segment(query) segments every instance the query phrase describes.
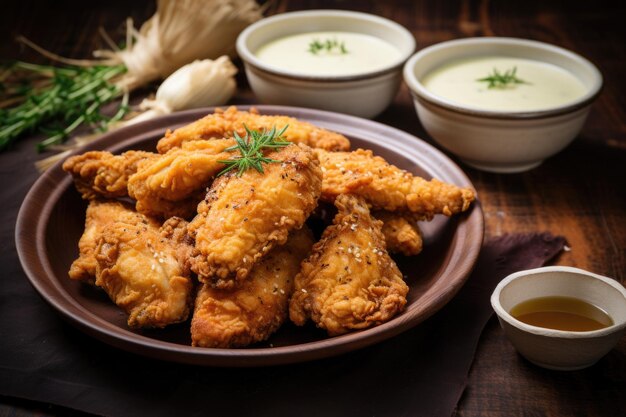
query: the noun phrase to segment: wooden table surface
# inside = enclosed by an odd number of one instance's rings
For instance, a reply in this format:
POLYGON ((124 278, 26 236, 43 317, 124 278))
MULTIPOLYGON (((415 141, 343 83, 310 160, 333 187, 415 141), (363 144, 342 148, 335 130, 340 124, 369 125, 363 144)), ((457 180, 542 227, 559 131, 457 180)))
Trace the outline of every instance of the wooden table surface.
MULTIPOLYGON (((340 1, 278 1, 274 5, 277 12, 317 8, 338 8, 365 11, 395 20, 412 31, 420 48, 451 39, 474 36, 505 36, 527 38, 555 44, 581 54, 597 65, 604 77, 604 87, 579 138, 565 150, 530 172, 510 175, 486 173, 461 165, 476 187, 484 210, 486 238, 513 232, 547 231, 566 237, 570 250, 561 254, 553 263, 582 268, 626 282, 626 77, 625 6, 607 2, 527 1, 340 1)), ((517 355, 493 319, 483 334, 465 393, 458 406, 457 416, 563 415, 608 416, 626 415, 626 393, 622 401, 606 397, 604 387, 617 384, 626 391, 626 338, 604 360, 604 366, 576 372, 549 372, 530 366, 517 355)), ((103 46, 97 30, 100 25, 116 38, 121 39, 123 19, 128 15, 141 23, 154 12, 154 1, 55 1, 51 8, 46 1, 11 1, 7 12, 0 14, 0 58, 42 62, 42 58, 12 40, 20 34, 61 55, 85 59, 93 49, 103 46)), ((391 107, 376 119, 427 140, 428 136, 418 122, 407 88, 403 86, 391 107)), ((1 416, 65 414, 68 410, 2 397, 0 408, 1 416)), ((254 99, 241 76, 240 90, 234 102, 249 102, 254 99)))

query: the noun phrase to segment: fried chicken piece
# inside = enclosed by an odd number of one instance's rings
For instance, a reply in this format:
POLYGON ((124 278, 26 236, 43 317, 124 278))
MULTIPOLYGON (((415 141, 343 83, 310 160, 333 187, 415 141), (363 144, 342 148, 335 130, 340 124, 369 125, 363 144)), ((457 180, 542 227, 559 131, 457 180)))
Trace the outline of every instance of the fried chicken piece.
POLYGON ((115 201, 107 201, 94 199, 90 201, 86 211, 85 227, 84 232, 79 241, 79 256, 72 264, 69 271, 69 275, 71 279, 79 280, 91 283, 95 283, 96 268, 97 263, 94 254, 99 239, 102 234, 104 228, 108 225, 116 221, 123 221, 129 223, 137 223, 143 221, 144 217, 134 211, 130 205, 115 201))
POLYGON ((224 150, 236 143, 231 139, 208 141, 197 141, 184 143, 182 148, 176 148, 164 155, 137 151, 129 151, 116 156, 108 152, 95 151, 69 158, 64 165, 64 169, 74 175, 76 186, 82 193, 84 198, 93 198, 97 196, 112 198, 129 196, 137 200, 136 207, 137 211, 150 216, 165 218, 174 217, 189 217, 195 214, 197 205, 204 197, 207 187, 215 175, 226 166, 217 161, 230 158, 232 153, 224 150))
POLYGON ((220 348, 242 347, 265 340, 280 327, 287 317, 288 313, 289 298, 293 290, 293 279, 300 269, 300 263, 308 254, 313 244, 313 233, 305 226, 301 229, 292 232, 285 245, 276 247, 253 268, 247 279, 242 282, 240 286, 231 291, 214 289, 208 284, 202 284, 198 293, 191 328, 192 346, 220 348))
POLYGON ((186 257, 191 249, 186 233, 186 221, 176 218, 169 219, 159 230, 158 225, 144 216, 143 222, 133 222, 117 221, 105 226, 95 252, 95 258, 97 263, 96 276, 96 285, 104 289, 111 299, 128 314, 128 326, 132 328, 160 328, 173 323, 181 322, 187 319, 191 303, 192 283, 186 257))
POLYGON ((68 158, 63 164, 63 169, 73 176, 77 190, 81 193, 84 199, 90 199, 99 197, 112 198, 127 196, 127 185, 129 177, 136 172, 138 163, 144 160, 155 158, 159 154, 141 151, 127 151, 120 155, 115 155, 105 151, 90 151, 85 153, 68 158))
POLYGON ((467 188, 462 188, 434 179, 428 181, 388 163, 383 158, 373 155, 372 151, 360 149, 352 152, 329 152, 319 149, 314 149, 324 171, 321 199, 331 202, 341 194, 349 193, 365 197, 366 201, 375 208, 391 211, 401 210, 408 211, 420 216, 421 220, 429 220, 436 214, 443 214, 447 216, 467 210, 474 199, 474 192, 467 188))
MULTIPOLYGON (((382 210, 372 212, 373 217, 383 222, 382 231, 385 238, 387 250, 391 253, 399 253, 409 256, 417 255, 421 252, 423 245, 422 235, 417 222, 420 217, 408 212, 390 212, 382 210)), ((307 221, 317 228, 324 228, 331 224, 337 212, 336 208, 332 204, 324 202, 320 202, 307 221)))
POLYGON ((188 217, 195 214, 197 205, 203 198, 206 193, 206 188, 217 174, 226 167, 218 161, 228 159, 232 156, 232 152, 224 150, 236 144, 233 139, 218 139, 209 141, 202 140, 183 143, 181 148, 175 148, 157 158, 144 161, 138 164, 137 172, 130 177, 128 183, 128 194, 137 201, 136 207, 138 211, 150 215, 162 217, 169 217, 173 216, 188 217))
POLYGON ((176 253, 175 257, 178 261, 184 272, 184 275, 187 276, 191 274, 190 259, 192 254, 194 242, 188 232, 188 226, 189 222, 182 218, 174 216, 166 220, 159 229, 160 235, 166 239, 168 239, 170 244, 174 247, 176 253))
POLYGON ((210 283, 216 288, 229 288, 249 274, 253 266, 275 246, 284 244, 290 231, 300 228, 316 205, 320 194, 322 175, 318 162, 309 146, 293 144, 271 153, 266 157, 283 162, 265 164, 263 174, 251 168, 238 177, 238 172, 233 171, 215 180, 204 201, 198 205, 198 214, 189 225, 189 233, 196 239, 192 268, 202 282, 210 283))
POLYGON ((212 113, 190 124, 177 129, 172 132, 168 130, 165 135, 157 144, 157 148, 160 153, 165 153, 174 148, 179 147, 185 142, 190 141, 232 137, 235 130, 242 138, 246 133, 244 125, 253 130, 271 130, 272 128, 281 129, 288 124, 289 127, 283 136, 285 140, 295 143, 302 143, 312 147, 322 148, 330 151, 349 150, 350 146, 349 140, 343 135, 320 128, 310 123, 286 116, 260 115, 257 110, 253 108, 249 111, 238 111, 234 105, 225 110, 217 109, 212 113))
POLYGON ((336 198, 335 204, 339 210, 333 222, 324 232, 320 241, 315 244, 311 254, 302 264, 301 272, 296 276, 294 293, 290 302, 290 318, 297 325, 304 325, 308 318, 312 319, 318 327, 326 329, 330 336, 342 334, 355 329, 363 329, 388 321, 405 307, 408 288, 397 266, 385 250, 385 241, 381 231, 382 222, 372 218, 364 198, 351 195, 341 195, 336 198))
POLYGON ((137 211, 143 214, 161 219, 167 219, 173 217, 177 217, 189 219, 196 214, 198 204, 202 201, 206 194, 206 187, 198 190, 187 198, 179 201, 171 201, 153 196, 137 202, 135 207, 137 211))
POLYGON ((386 246, 388 251, 394 253, 400 253, 406 256, 411 256, 419 254, 423 247, 422 235, 417 223, 417 221, 411 213, 406 213, 390 212, 382 210, 371 213, 375 218, 383 222, 382 231, 385 238, 386 246))

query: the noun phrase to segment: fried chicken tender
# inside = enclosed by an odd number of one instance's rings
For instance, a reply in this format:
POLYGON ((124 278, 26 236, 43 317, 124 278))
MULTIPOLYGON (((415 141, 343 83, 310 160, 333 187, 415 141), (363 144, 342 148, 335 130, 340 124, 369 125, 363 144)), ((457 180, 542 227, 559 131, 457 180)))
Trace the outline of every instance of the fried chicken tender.
POLYGON ((417 221, 411 213, 388 212, 383 210, 372 213, 375 218, 383 222, 382 231, 385 238, 386 246, 388 251, 394 253, 400 253, 406 256, 413 256, 419 254, 423 247, 422 235, 417 223, 417 221))
POLYGON ((189 233, 196 240, 192 268, 202 282, 209 283, 218 288, 231 288, 236 282, 246 278, 254 265, 274 247, 285 243, 290 231, 300 229, 316 205, 320 194, 322 177, 318 161, 308 146, 291 144, 266 156, 282 162, 265 164, 263 174, 251 168, 238 177, 238 172, 232 171, 214 181, 204 201, 198 205, 198 214, 189 225, 189 233))
POLYGON ((304 325, 308 318, 312 319, 318 327, 325 329, 331 336, 343 334, 351 330, 367 328, 387 321, 403 310, 409 288, 403 279, 400 271, 385 249, 385 241, 381 231, 382 222, 372 218, 364 197, 350 195, 341 195, 336 198, 335 204, 339 210, 333 222, 323 233, 321 240, 314 245, 312 253, 302 264, 301 272, 296 276, 294 293, 290 301, 290 318, 297 325, 304 325))
POLYGON ((185 142, 181 148, 176 148, 164 155, 135 151, 130 151, 117 155, 102 151, 95 151, 69 158, 63 167, 74 176, 76 185, 86 199, 100 196, 111 198, 129 196, 137 201, 136 210, 147 215, 166 219, 174 216, 186 218, 195 214, 197 205, 204 197, 207 187, 215 175, 226 166, 218 162, 232 157, 232 153, 224 150, 236 143, 231 139, 219 139, 221 140, 185 142))
POLYGON ((365 197, 366 201, 376 209, 409 211, 419 216, 423 220, 429 220, 436 214, 443 214, 447 216, 467 210, 475 197, 473 191, 467 188, 462 188, 434 179, 428 181, 388 163, 383 158, 373 155, 372 151, 360 149, 352 152, 329 152, 319 149, 314 149, 324 171, 321 199, 331 202, 341 194, 349 193, 365 197))
POLYGON ((169 219, 159 230, 158 224, 144 216, 143 222, 116 221, 105 226, 95 252, 95 257, 97 264, 95 285, 104 289, 111 299, 129 315, 127 323, 130 328, 160 328, 173 323, 181 322, 187 319, 191 305, 192 283, 186 258, 191 250, 186 232, 186 221, 176 218, 169 219))
POLYGON ((136 172, 138 163, 147 159, 151 159, 158 156, 158 154, 141 151, 127 151, 120 155, 115 155, 105 151, 91 151, 68 158, 63 164, 63 169, 73 176, 77 190, 81 193, 84 199, 90 199, 99 197, 112 198, 127 196, 127 186, 129 177, 136 172))
MULTIPOLYGON (((84 232, 80 239, 78 244, 79 250, 79 256, 72 264, 69 271, 69 275, 71 279, 83 281, 91 283, 95 283, 96 268, 97 264, 94 253, 101 235, 106 226, 116 221, 122 221, 128 223, 137 223, 146 219, 143 216, 135 212, 130 205, 115 201, 108 201, 95 199, 90 201, 86 211, 85 227, 84 232)), ((158 227, 156 222, 152 223, 158 227)), ((149 218, 148 221, 153 222, 149 218)))
POLYGON ((218 161, 229 159, 233 153, 225 150, 235 144, 234 139, 218 139, 209 141, 202 140, 183 143, 181 148, 175 148, 157 158, 140 162, 136 173, 131 176, 128 181, 128 194, 137 201, 136 207, 137 211, 150 215, 167 218, 173 216, 188 217, 196 213, 197 204, 202 200, 206 193, 206 189, 213 179, 226 166, 218 161))
MULTIPOLYGON (((383 222, 382 231, 385 238, 387 250, 391 253, 399 253, 409 256, 417 255, 421 252, 423 245, 422 235, 417 222, 420 217, 408 212, 389 212, 382 210, 372 212, 373 217, 383 222)), ((320 202, 308 220, 317 227, 324 228, 332 223, 334 217, 337 213, 335 206, 329 203, 324 202, 320 202)))
POLYGON ((247 279, 242 282, 240 286, 231 291, 214 289, 208 284, 201 284, 196 300, 195 309, 191 325, 192 346, 220 348, 243 347, 266 339, 280 327, 288 316, 288 301, 293 289, 293 279, 300 269, 300 263, 308 254, 314 242, 312 233, 305 225, 302 229, 292 232, 285 245, 276 247, 253 268, 247 279))
POLYGON ((235 130, 242 138, 246 133, 244 125, 253 130, 269 130, 273 128, 281 129, 286 125, 290 126, 283 136, 285 140, 295 143, 302 143, 312 147, 322 148, 330 151, 349 150, 350 142, 345 136, 287 116, 261 115, 253 108, 249 111, 238 111, 234 105, 225 110, 218 109, 214 112, 195 122, 172 131, 168 131, 158 143, 157 148, 160 153, 165 153, 174 148, 179 147, 185 142, 190 141, 232 137, 235 130))

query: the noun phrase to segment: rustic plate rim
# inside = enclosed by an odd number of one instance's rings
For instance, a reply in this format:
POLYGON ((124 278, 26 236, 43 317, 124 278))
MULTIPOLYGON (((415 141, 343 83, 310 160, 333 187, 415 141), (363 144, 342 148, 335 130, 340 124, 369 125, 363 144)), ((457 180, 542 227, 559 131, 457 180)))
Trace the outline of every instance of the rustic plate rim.
MULTIPOLYGON (((176 362, 201 365, 246 367, 294 363, 333 356, 381 342, 419 324, 440 309, 454 297, 466 281, 477 260, 484 235, 484 223, 482 210, 478 199, 469 212, 458 217, 451 245, 459 246, 457 231, 467 229, 464 236, 475 236, 468 247, 462 247, 465 260, 459 269, 453 270, 454 278, 452 285, 437 294, 436 298, 422 310, 402 314, 388 322, 369 329, 340 336, 301 344, 269 348, 230 349, 199 348, 155 339, 120 328, 77 305, 72 296, 55 284, 56 277, 49 263, 45 248, 45 228, 53 208, 71 180, 62 170, 60 161, 40 177, 31 187, 20 208, 16 222, 15 239, 18 256, 28 279, 39 294, 67 320, 89 335, 115 347, 146 356, 176 362), (45 199, 38 196, 43 192, 45 199)), ((475 188, 461 168, 435 147, 420 139, 396 128, 373 121, 338 113, 297 107, 265 105, 236 105, 240 110, 247 110, 254 106, 263 114, 285 114, 307 120, 322 118, 331 123, 340 123, 379 134, 389 135, 400 142, 394 143, 394 147, 405 151, 404 156, 408 156, 428 171, 443 171, 454 179, 455 184, 475 188), (427 156, 410 155, 419 151, 427 156)), ((153 137, 155 130, 164 131, 169 126, 192 121, 214 111, 215 107, 180 112, 139 123, 107 134, 72 154, 98 149, 117 150, 132 142, 141 142, 141 137, 153 137)))

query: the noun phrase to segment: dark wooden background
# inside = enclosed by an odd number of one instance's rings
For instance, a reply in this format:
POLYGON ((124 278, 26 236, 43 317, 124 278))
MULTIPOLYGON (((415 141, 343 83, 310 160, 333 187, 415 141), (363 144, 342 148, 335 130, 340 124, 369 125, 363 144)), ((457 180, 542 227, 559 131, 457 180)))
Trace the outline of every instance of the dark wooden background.
MULTIPOLYGON (((485 214, 486 238, 513 232, 545 231, 565 236, 571 249, 558 257, 554 263, 582 268, 626 282, 626 30, 626 7, 623 2, 595 1, 590 2, 554 1, 339 1, 274 1, 271 12, 320 8, 335 8, 365 11, 392 19, 413 31, 419 49, 449 39, 474 36, 512 36, 544 41, 573 50, 595 63, 603 74, 605 85, 580 136, 571 146, 536 169, 523 174, 503 175, 484 173, 462 165, 477 189, 485 214)), ((578 372, 551 372, 529 365, 515 353, 493 319, 484 332, 464 395, 457 409, 458 416, 614 416, 626 414, 626 337, 598 366, 578 372), (615 401, 615 389, 624 391, 623 399, 615 401)), ((45 62, 39 55, 14 42, 16 35, 23 35, 47 49, 68 57, 87 58, 92 50, 105 46, 97 33, 100 26, 116 39, 123 39, 123 20, 130 15, 139 25, 155 11, 155 1, 35 1, 5 1, 0 16, 0 59, 17 59, 34 62, 45 62)), ((392 106, 376 120, 429 140, 418 121, 407 89, 403 86, 392 106)), ((77 413, 57 407, 0 397, 0 416, 21 416, 77 413)), ((240 74, 240 89, 233 102, 252 102, 254 98, 240 74)))

